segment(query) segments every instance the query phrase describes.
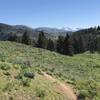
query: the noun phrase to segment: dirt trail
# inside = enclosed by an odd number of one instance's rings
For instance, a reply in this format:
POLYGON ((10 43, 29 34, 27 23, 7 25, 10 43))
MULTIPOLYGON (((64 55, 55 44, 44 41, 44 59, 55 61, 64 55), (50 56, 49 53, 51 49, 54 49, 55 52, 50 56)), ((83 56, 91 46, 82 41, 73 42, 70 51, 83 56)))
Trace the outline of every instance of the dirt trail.
POLYGON ((59 87, 58 88, 67 96, 68 96, 69 99, 67 100, 77 100, 77 96, 75 94, 73 90, 69 84, 65 84, 56 79, 49 75, 44 72, 43 73, 43 74, 47 79, 55 82, 56 81, 58 83, 59 87))

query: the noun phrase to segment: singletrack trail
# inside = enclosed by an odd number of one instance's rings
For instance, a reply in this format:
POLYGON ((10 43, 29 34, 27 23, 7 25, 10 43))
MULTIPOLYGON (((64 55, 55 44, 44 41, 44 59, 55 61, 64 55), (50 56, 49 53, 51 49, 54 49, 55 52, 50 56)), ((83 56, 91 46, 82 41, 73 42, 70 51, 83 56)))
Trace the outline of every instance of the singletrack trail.
POLYGON ((53 81, 58 83, 58 87, 62 92, 63 93, 65 94, 63 95, 67 95, 69 99, 67 100, 77 100, 77 96, 75 94, 73 90, 69 84, 65 84, 56 79, 49 75, 44 72, 42 73, 46 79, 53 81))

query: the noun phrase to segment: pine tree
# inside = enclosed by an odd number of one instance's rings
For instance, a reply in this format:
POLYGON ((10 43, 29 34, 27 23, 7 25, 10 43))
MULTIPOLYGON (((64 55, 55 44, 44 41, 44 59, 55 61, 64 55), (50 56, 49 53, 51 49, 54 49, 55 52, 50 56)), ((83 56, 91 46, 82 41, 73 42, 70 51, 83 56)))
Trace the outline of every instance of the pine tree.
POLYGON ((97 29, 97 31, 100 31, 100 26, 98 26, 97 29))
POLYGON ((17 42, 17 35, 16 34, 12 34, 14 35, 9 36, 8 41, 13 41, 17 42))
POLYGON ((50 39, 49 38, 47 46, 47 50, 54 51, 54 44, 52 40, 50 39))
POLYGON ((91 36, 93 35, 89 36, 89 49, 90 53, 94 53, 95 49, 95 42, 94 37, 91 36))
POLYGON ((69 53, 68 47, 69 45, 69 41, 70 43, 69 39, 69 35, 67 33, 66 36, 64 40, 64 52, 62 52, 66 55, 70 54, 69 53))
POLYGON ((74 52, 75 54, 79 53, 80 49, 79 48, 79 43, 78 39, 74 38, 73 41, 74 52))
POLYGON ((74 52, 74 48, 73 47, 72 42, 69 35, 67 34, 64 40, 64 50, 63 54, 73 56, 74 52))
POLYGON ((33 38, 32 42, 32 46, 35 47, 36 47, 36 42, 33 38))
POLYGON ((26 44, 27 45, 31 45, 31 39, 28 33, 29 32, 24 32, 23 36, 22 37, 22 43, 26 44))
POLYGON ((64 37, 63 36, 59 36, 57 42, 56 46, 56 50, 58 53, 62 53, 63 55, 64 47, 64 37))
POLYGON ((46 49, 47 45, 47 39, 44 34, 45 33, 41 31, 39 34, 37 42, 37 47, 40 48, 46 49))
POLYGON ((74 49, 72 44, 71 43, 68 47, 68 54, 69 56, 73 56, 74 54, 74 49))
POLYGON ((79 53, 81 53, 85 52, 85 48, 84 44, 85 40, 84 42, 83 39, 80 35, 79 37, 79 53))

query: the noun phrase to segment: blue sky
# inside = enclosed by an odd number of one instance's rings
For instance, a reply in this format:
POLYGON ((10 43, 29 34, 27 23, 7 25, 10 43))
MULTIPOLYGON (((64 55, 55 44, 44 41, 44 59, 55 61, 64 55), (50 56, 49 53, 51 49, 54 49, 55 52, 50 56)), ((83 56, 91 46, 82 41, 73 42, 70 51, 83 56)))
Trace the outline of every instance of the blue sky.
POLYGON ((61 28, 65 27, 76 28, 83 28, 87 27, 100 25, 100 0, 0 0, 0 22, 2 23, 6 23, 14 25, 18 24, 19 25, 27 25, 34 28, 35 27, 52 27, 61 28))

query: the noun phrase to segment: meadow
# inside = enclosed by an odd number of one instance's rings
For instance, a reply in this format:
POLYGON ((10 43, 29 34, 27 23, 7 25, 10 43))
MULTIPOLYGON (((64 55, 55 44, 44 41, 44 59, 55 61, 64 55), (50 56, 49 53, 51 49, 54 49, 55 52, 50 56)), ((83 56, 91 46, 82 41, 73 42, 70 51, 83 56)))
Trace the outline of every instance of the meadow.
POLYGON ((70 85, 73 89, 73 90, 79 99, 80 100, 100 100, 100 54, 98 53, 91 54, 88 52, 86 52, 82 54, 75 55, 72 57, 66 56, 42 49, 36 48, 22 44, 18 43, 5 41, 1 41, 0 44, 0 100, 66 100, 67 97, 57 88, 57 83, 49 80, 46 80, 44 76, 43 77, 42 72, 44 72, 48 74, 62 82, 70 84, 70 85))

